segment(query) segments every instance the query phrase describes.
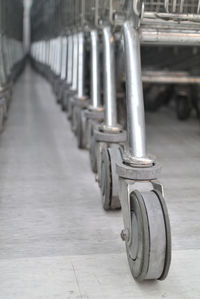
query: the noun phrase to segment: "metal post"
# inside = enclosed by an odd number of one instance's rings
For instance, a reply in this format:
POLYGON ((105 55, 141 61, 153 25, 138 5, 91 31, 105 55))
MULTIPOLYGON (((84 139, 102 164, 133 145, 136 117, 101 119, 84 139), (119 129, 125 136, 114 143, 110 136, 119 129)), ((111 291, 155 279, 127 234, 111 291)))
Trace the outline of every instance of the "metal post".
POLYGON ((126 90, 127 112, 127 117, 128 139, 129 151, 131 155, 135 158, 141 158, 146 157, 146 151, 145 128, 144 107, 143 96, 143 92, 141 70, 141 64, 140 43, 139 39, 138 32, 133 26, 133 23, 130 21, 126 21, 123 26, 123 34, 125 46, 125 53, 126 75, 126 90))
POLYGON ((55 64, 56 62, 55 68, 55 72, 57 76, 60 76, 60 72, 61 64, 60 60, 61 56, 61 39, 59 36, 57 39, 56 37, 55 44, 55 49, 56 59, 55 64))
POLYGON ((46 51, 45 58, 46 56, 45 60, 45 64, 48 65, 49 59, 49 51, 50 47, 49 42, 50 41, 46 40, 46 51))
POLYGON ((72 86, 72 90, 77 90, 78 68, 78 36, 79 35, 75 34, 73 36, 73 77, 72 86))
POLYGON ((53 43, 53 55, 52 66, 54 74, 56 73, 56 42, 54 38, 53 43))
POLYGON ((67 84, 71 85, 72 83, 72 74, 73 76, 72 69, 73 53, 73 37, 70 35, 67 40, 69 41, 67 41, 68 47, 68 51, 67 66, 67 84))
POLYGON ((99 43, 98 34, 97 30, 92 30, 90 34, 91 38, 91 106, 93 109, 97 109, 100 108, 101 103, 100 102, 100 78, 99 59, 99 43))
POLYGON ((109 127, 116 127, 117 123, 117 119, 116 98, 116 92, 115 71, 115 59, 114 42, 114 38, 112 34, 111 29, 110 27, 104 27, 103 30, 103 42, 104 64, 104 96, 105 108, 104 112, 105 116, 104 124, 109 127))
POLYGON ((67 39, 68 38, 64 37, 62 39, 62 52, 61 67, 61 78, 63 81, 66 77, 66 72, 67 56, 67 39))
POLYGON ((82 32, 78 34, 78 69, 78 98, 82 98, 84 95, 84 81, 85 59, 85 46, 84 33, 82 32))
POLYGON ((48 64, 51 69, 52 54, 52 40, 50 40, 49 43, 49 51, 48 64))

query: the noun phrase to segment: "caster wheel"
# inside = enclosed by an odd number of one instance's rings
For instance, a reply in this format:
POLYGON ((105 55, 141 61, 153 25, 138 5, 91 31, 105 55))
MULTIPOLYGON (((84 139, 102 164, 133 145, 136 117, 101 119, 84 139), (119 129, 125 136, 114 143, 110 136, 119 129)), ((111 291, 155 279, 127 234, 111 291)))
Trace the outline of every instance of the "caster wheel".
POLYGON ((72 121, 73 106, 73 97, 69 97, 68 102, 68 107, 67 109, 68 113, 68 117, 67 115, 68 119, 68 120, 72 121))
POLYGON ((94 173, 97 173, 97 163, 96 146, 96 142, 94 132, 94 125, 91 126, 90 135, 90 145, 89 150, 90 160, 91 168, 94 173))
POLYGON ((90 124, 89 135, 89 148, 90 162, 91 168, 94 173, 97 173, 97 167, 98 169, 97 162, 97 144, 95 136, 95 122, 94 122, 90 124))
POLYGON ((79 109, 78 107, 74 105, 72 111, 72 131, 73 131, 76 136, 77 134, 77 120, 79 116, 79 109))
POLYGON ((3 131, 4 123, 4 112, 2 107, 0 107, 0 133, 4 132, 3 131))
POLYGON ((198 98, 193 105, 194 105, 194 106, 196 113, 197 119, 200 120, 200 99, 198 98))
POLYGON ((116 163, 120 160, 122 160, 121 155, 119 148, 108 148, 104 147, 102 151, 101 156, 101 172, 100 176, 101 176, 100 182, 101 194, 102 204, 104 209, 107 210, 111 210, 120 209, 121 207, 118 192, 118 176, 116 172, 116 163))
POLYGON ((191 111, 191 107, 190 102, 187 96, 179 95, 177 95, 176 98, 176 110, 177 118, 180 120, 187 120, 190 116, 191 111))
POLYGON ((57 105, 58 103, 60 106, 61 102, 61 96, 59 94, 56 98, 57 105))
POLYGON ((85 149, 86 147, 86 118, 84 112, 84 110, 79 109, 79 113, 77 110, 77 126, 76 131, 78 146, 79 149, 85 149))
POLYGON ((145 93, 145 98, 144 96, 145 102, 145 108, 147 111, 154 112, 158 110, 160 108, 161 104, 160 100, 158 94, 159 96, 159 88, 156 86, 152 86, 151 88, 147 89, 147 91, 145 93))
POLYGON ((67 111, 68 105, 68 93, 66 90, 63 96, 62 105, 62 111, 67 111))
POLYGON ((3 116, 4 120, 7 120, 8 116, 9 103, 8 103, 6 99, 5 100, 3 103, 2 108, 3 112, 3 116))
POLYGON ((133 276, 137 281, 148 280, 164 280, 168 273, 171 260, 171 239, 170 226, 168 214, 164 199, 160 193, 156 191, 143 192, 135 191, 131 193, 130 203, 131 209, 131 224, 132 234, 127 237, 126 246, 129 265, 133 276))
POLYGON ((64 100, 62 100, 61 105, 61 109, 64 113, 66 110, 66 109, 65 105, 64 100))

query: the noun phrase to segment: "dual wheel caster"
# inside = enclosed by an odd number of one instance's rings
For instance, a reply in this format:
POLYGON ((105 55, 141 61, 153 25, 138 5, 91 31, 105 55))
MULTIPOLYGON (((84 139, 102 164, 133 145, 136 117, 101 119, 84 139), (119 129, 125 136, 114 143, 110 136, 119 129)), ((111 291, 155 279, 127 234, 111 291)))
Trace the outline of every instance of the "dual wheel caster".
POLYGON ((78 128, 79 122, 81 115, 81 111, 87 109, 88 105, 89 107, 89 102, 87 97, 85 96, 80 98, 78 97, 74 97, 72 103, 72 109, 71 122, 72 130, 77 137, 78 132, 78 128))
POLYGON ((53 86, 52 84, 54 93, 56 96, 56 98, 59 92, 60 86, 62 82, 60 77, 56 75, 55 76, 53 83, 53 86))
POLYGON ((107 211, 110 210, 116 210, 121 208, 121 206, 118 193, 118 177, 116 171, 116 164, 120 161, 122 161, 122 157, 120 145, 114 144, 110 145, 107 145, 103 146, 101 153, 101 157, 100 174, 98 174, 99 179, 98 180, 99 185, 101 193, 101 199, 103 208, 107 211))
POLYGON ((67 98, 67 114, 68 120, 72 122, 72 118, 74 105, 74 101, 77 96, 77 91, 73 90, 69 90, 67 98))
MULTIPOLYGON (((192 109, 193 104, 191 99, 192 97, 190 89, 181 88, 175 88, 172 86, 167 87, 162 85, 160 86, 155 85, 145 89, 145 106, 146 110, 153 112, 157 111, 161 106, 166 105, 170 102, 170 99, 174 98, 175 102, 175 107, 176 111, 177 119, 182 120, 187 120, 190 116, 192 109)), ((194 96, 197 97, 197 95, 194 96)))
POLYGON ((127 141, 126 132, 117 127, 113 130, 107 131, 101 129, 105 126, 97 125, 93 128, 91 140, 92 140, 90 148, 90 158, 92 170, 96 173, 96 177, 101 191, 101 195, 102 205, 105 210, 113 210, 120 209, 121 207, 118 194, 118 177, 116 171, 116 165, 122 161, 122 152, 123 144, 127 141))
POLYGON ((65 90, 62 102, 62 110, 67 112, 68 114, 68 118, 70 121, 71 113, 71 98, 75 97, 76 93, 76 91, 71 89, 70 90, 70 86, 69 88, 65 90))
POLYGON ((86 102, 86 107, 81 108, 79 107, 76 108, 76 133, 78 145, 78 148, 83 149, 89 149, 90 156, 91 158, 91 151, 93 151, 93 139, 92 141, 93 131, 95 126, 103 121, 104 116, 103 109, 101 108, 95 109, 89 106, 87 108, 87 104, 86 102))
POLYGON ((191 113, 192 107, 190 97, 187 95, 181 95, 177 94, 175 98, 176 107, 176 111, 177 117, 179 120, 185 120, 189 119, 191 113))
POLYGON ((181 88, 177 88, 176 90, 175 101, 177 118, 180 120, 185 120, 189 119, 190 116, 193 109, 195 111, 198 119, 199 119, 200 114, 199 95, 199 89, 197 85, 192 85, 190 86, 184 86, 181 88))
POLYGON ((59 101, 59 103, 61 106, 62 111, 67 111, 67 99, 69 90, 71 87, 71 85, 65 83, 60 92, 60 93, 59 97, 57 101, 59 101))
POLYGON ((64 91, 67 87, 67 85, 65 81, 61 81, 59 87, 58 85, 57 96, 56 95, 57 102, 58 104, 62 104, 62 102, 64 91))
POLYGON ((12 95, 12 89, 13 88, 9 87, 1 93, 0 98, 0 132, 2 132, 4 128, 4 124, 8 116, 8 111, 12 95))
POLYGON ((4 108, 2 104, 2 98, 0 101, 0 132, 1 134, 3 130, 5 117, 4 116, 4 108))
POLYGON ((122 240, 125 241, 128 261, 131 272, 135 280, 139 281, 148 280, 164 280, 168 273, 171 260, 171 237, 169 217, 166 205, 162 193, 162 187, 156 179, 159 167, 155 165, 146 169, 142 168, 140 169, 125 165, 121 163, 117 165, 117 170, 119 177, 120 192, 119 193, 124 223, 124 228, 121 234, 122 240))
POLYGON ((86 109, 76 109, 76 115, 77 113, 76 122, 76 130, 77 144, 79 149, 86 149, 87 145, 86 132, 85 132, 87 120, 85 116, 85 110, 88 110, 86 109))
POLYGON ((4 124, 7 118, 8 114, 8 103, 6 99, 4 98, 0 98, 0 133, 2 132, 4 128, 4 124))

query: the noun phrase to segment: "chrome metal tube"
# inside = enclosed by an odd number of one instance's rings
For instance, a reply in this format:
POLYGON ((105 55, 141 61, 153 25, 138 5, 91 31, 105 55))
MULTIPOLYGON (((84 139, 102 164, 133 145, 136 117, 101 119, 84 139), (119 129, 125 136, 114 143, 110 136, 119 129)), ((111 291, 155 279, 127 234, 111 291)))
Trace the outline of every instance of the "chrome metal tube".
POLYGON ((55 41, 51 40, 51 45, 50 49, 51 47, 50 56, 50 66, 53 71, 53 64, 54 50, 54 42, 55 41))
POLYGON ((0 34, 0 67, 1 65, 0 70, 0 87, 2 87, 5 83, 7 79, 6 76, 4 61, 3 50, 2 40, 2 36, 0 34))
POLYGON ((97 30, 92 30, 90 34, 91 38, 91 107, 95 109, 99 108, 101 104, 100 101, 100 78, 99 59, 99 41, 98 34, 97 30))
POLYGON ((42 42, 42 63, 45 64, 45 60, 46 46, 44 39, 42 42))
POLYGON ((57 50, 58 52, 57 45, 57 41, 55 38, 54 43, 54 72, 56 76, 57 74, 57 60, 58 62, 57 57, 57 52, 58 54, 57 50))
POLYGON ((84 89, 85 83, 84 85, 85 65, 85 40, 84 33, 82 32, 78 34, 78 97, 81 98, 84 96, 84 89))
POLYGON ((49 41, 45 41, 46 45, 45 58, 45 64, 48 65, 49 57, 49 41))
POLYGON ((78 36, 79 35, 75 34, 73 36, 73 66, 72 70, 73 69, 72 86, 72 90, 77 90, 78 76, 78 36))
POLYGON ((64 37, 62 39, 62 52, 61 67, 61 78, 62 80, 66 79, 66 72, 67 56, 67 39, 68 38, 64 37))
POLYGON ((57 53, 56 45, 56 41, 54 38, 53 43, 53 57, 52 64, 53 72, 56 73, 56 51, 57 53))
POLYGON ((123 26, 123 33, 125 49, 125 56, 126 78, 126 90, 127 112, 127 117, 128 139, 129 151, 131 155, 135 158, 139 158, 146 157, 145 124, 144 111, 143 92, 141 70, 141 64, 140 43, 139 39, 138 32, 133 26, 132 21, 126 21, 123 26))
POLYGON ((67 42, 68 46, 68 50, 67 67, 67 84, 71 85, 72 83, 72 78, 73 72, 72 74, 72 69, 73 63, 72 65, 73 59, 73 38, 72 36, 68 36, 67 42))
POLYGON ((58 37, 55 42, 56 42, 56 65, 55 67, 56 71, 56 75, 59 76, 60 76, 61 68, 61 37, 58 37))
POLYGON ((146 44, 167 45, 174 45, 172 46, 178 45, 182 46, 186 45, 191 46, 199 46, 200 42, 200 36, 198 31, 187 31, 187 32, 183 30, 176 31, 172 30, 165 30, 156 29, 150 30, 144 29, 146 30, 141 30, 140 35, 140 39, 142 44, 146 44))
POLYGON ((48 63, 49 67, 51 67, 52 55, 52 40, 50 40, 49 43, 49 52, 48 63))
POLYGON ((112 34, 111 29, 110 27, 104 27, 103 30, 103 54, 104 58, 103 62, 104 70, 104 101, 105 105, 104 116, 105 116, 104 121, 105 125, 111 127, 115 127, 117 123, 117 117, 116 100, 116 96, 115 63, 115 59, 114 38, 112 34))

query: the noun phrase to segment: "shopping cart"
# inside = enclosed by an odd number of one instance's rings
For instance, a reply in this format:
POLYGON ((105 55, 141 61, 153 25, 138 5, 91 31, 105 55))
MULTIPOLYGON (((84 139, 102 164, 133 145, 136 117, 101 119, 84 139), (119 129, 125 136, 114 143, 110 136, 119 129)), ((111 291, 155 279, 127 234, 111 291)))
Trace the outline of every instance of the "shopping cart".
POLYGON ((124 42, 124 50, 126 78, 127 123, 128 141, 128 146, 123 153, 123 163, 117 165, 120 185, 120 198, 122 207, 124 222, 124 229, 122 233, 122 238, 126 243, 127 254, 132 274, 137 280, 152 279, 164 279, 168 273, 171 257, 171 243, 169 219, 163 196, 163 188, 157 179, 159 175, 160 168, 154 158, 149 157, 146 153, 144 110, 142 80, 149 83, 161 81, 167 83, 194 83, 199 80, 199 76, 192 76, 192 73, 186 72, 179 73, 168 70, 158 69, 151 68, 141 71, 141 63, 140 44, 150 46, 154 45, 158 47, 165 46, 198 46, 200 37, 199 30, 199 1, 124 1, 123 8, 127 8, 126 19, 122 27, 122 34, 124 42))

